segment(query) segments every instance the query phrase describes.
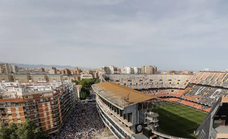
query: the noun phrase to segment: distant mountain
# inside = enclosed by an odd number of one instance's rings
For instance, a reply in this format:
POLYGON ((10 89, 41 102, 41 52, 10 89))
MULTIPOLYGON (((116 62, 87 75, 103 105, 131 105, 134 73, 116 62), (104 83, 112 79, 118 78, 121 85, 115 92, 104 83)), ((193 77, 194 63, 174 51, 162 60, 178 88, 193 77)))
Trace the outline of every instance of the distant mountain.
MULTIPOLYGON (((47 68, 56 67, 58 69, 62 69, 66 68, 70 69, 74 69, 76 66, 75 67, 71 66, 64 65, 66 66, 58 65, 45 65, 41 64, 37 65, 33 64, 26 64, 12 63, 8 63, 14 65, 15 65, 22 68, 47 68)), ((83 69, 90 69, 88 68, 82 67, 78 67, 78 68, 83 69)))

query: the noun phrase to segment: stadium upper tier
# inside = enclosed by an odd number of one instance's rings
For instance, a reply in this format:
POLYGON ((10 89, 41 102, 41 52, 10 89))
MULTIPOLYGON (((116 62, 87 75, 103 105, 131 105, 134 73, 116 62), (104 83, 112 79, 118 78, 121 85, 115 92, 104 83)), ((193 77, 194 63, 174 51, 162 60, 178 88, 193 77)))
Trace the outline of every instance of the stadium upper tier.
POLYGON ((196 84, 207 85, 212 86, 216 86, 221 87, 228 88, 228 73, 226 72, 199 72, 194 76, 193 77, 190 82, 196 84))
POLYGON ((182 98, 185 99, 202 104, 210 106, 212 106, 212 104, 216 102, 219 98, 223 96, 227 96, 228 92, 228 90, 226 89, 218 88, 214 87, 210 87, 199 85, 193 85, 183 96, 182 94, 182 98))
POLYGON ((193 76, 194 75, 171 75, 153 74, 131 74, 126 75, 108 74, 110 75, 105 75, 103 76, 109 77, 110 82, 116 83, 118 84, 127 86, 131 88, 141 90, 141 89, 160 88, 177 88, 182 89, 186 88, 193 76))

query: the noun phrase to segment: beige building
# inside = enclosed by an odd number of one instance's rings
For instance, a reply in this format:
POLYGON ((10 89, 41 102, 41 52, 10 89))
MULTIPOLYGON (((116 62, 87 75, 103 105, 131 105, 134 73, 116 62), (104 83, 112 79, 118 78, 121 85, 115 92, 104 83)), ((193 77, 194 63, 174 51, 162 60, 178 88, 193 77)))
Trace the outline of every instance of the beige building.
POLYGON ((49 74, 57 74, 57 69, 55 67, 51 67, 50 71, 49 69, 49 74))
POLYGON ((113 66, 109 66, 109 67, 104 66, 99 68, 99 72, 102 72, 106 74, 116 74, 117 72, 117 67, 113 66))
POLYGON ((0 71, 1 73, 0 74, 10 74, 11 73, 10 69, 10 65, 7 63, 0 63, 0 71))
POLYGON ((31 75, 31 80, 34 82, 48 82, 48 80, 47 75, 31 75))
POLYGON ((141 69, 141 74, 145 74, 145 66, 142 66, 141 69))
POLYGON ((15 65, 9 65, 11 73, 17 73, 18 71, 18 67, 15 65))
POLYGON ((57 74, 53 74, 51 75, 47 75, 49 83, 50 82, 57 82, 62 81, 62 77, 63 79, 62 75, 57 74))
POLYGON ((13 77, 14 81, 15 81, 26 83, 30 81, 28 80, 32 80, 31 79, 30 75, 26 74, 14 74, 13 77))
POLYGON ((84 79, 93 79, 93 75, 91 74, 81 74, 80 78, 81 80, 84 79))
POLYGON ((142 66, 141 69, 141 74, 156 74, 157 72, 157 67, 155 66, 142 66))
POLYGON ((8 75, 0 74, 0 82, 4 81, 9 82, 13 82, 13 76, 12 75, 8 75))
POLYGON ((145 73, 148 74, 153 74, 154 72, 153 66, 146 66, 145 69, 145 73))
POLYGON ((117 72, 117 67, 111 66, 109 66, 110 75, 111 74, 116 74, 117 72))

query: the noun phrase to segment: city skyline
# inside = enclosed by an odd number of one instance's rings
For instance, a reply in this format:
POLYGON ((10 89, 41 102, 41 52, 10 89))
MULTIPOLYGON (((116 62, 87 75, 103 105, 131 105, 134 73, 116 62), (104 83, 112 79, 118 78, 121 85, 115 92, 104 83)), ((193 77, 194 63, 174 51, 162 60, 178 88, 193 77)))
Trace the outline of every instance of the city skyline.
POLYGON ((182 0, 164 2, 162 1, 151 1, 147 0, 143 2, 134 0, 130 1, 124 0, 107 0, 95 1, 91 0, 85 1, 49 1, 47 2, 23 0, 19 2, 14 0, 10 1, 3 0, 0 6, 0 46, 1 50, 0 61, 10 63, 66 65, 90 68, 95 68, 113 65, 119 67, 127 66, 132 67, 139 67, 145 65, 154 65, 158 67, 158 70, 191 70, 198 71, 208 67, 211 70, 223 70, 228 69, 226 62, 227 40, 225 37, 228 31, 226 12, 227 12, 226 1, 180 1, 182 0))

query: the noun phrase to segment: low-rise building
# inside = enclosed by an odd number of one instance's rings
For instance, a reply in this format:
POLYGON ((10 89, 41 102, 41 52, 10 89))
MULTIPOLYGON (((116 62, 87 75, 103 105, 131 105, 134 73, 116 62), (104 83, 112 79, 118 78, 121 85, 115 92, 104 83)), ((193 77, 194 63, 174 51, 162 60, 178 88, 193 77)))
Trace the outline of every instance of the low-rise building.
POLYGON ((84 79, 93 79, 93 75, 91 74, 81 74, 80 78, 81 80, 84 79))

